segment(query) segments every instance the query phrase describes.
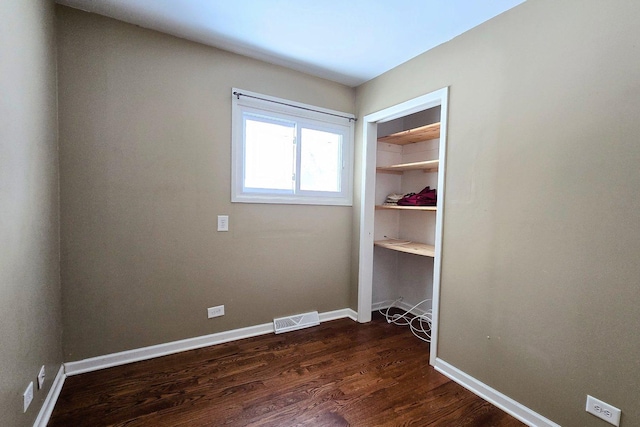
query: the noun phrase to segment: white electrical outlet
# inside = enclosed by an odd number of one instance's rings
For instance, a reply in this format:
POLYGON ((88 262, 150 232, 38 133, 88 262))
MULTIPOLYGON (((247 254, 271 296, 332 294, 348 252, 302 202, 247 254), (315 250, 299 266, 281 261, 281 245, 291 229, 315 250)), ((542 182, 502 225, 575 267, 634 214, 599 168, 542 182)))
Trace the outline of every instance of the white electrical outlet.
POLYGON ((229 216, 227 215, 218 215, 218 224, 217 231, 228 231, 229 229, 229 216))
POLYGON ((207 309, 208 314, 208 318, 212 318, 222 316, 225 314, 224 307, 224 305, 218 305, 220 306, 211 307, 207 309))
POLYGON ((45 365, 43 365, 40 370, 37 377, 38 383, 38 389, 42 389, 45 379, 45 365))
POLYGON ((23 394, 23 412, 27 413, 26 412, 33 399, 34 392, 33 387, 34 386, 33 381, 31 381, 26 389, 23 394))
POLYGON ((621 414, 621 410, 587 394, 586 411, 606 421, 615 426, 619 426, 621 414))

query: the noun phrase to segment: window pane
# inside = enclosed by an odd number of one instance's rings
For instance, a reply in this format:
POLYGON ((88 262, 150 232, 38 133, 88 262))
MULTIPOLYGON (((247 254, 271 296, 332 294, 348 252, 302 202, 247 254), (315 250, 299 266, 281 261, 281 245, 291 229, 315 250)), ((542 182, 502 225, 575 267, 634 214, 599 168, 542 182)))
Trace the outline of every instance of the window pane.
POLYGON ((262 120, 258 117, 245 114, 245 167, 244 188, 283 190, 294 191, 293 179, 295 154, 294 149, 295 125, 291 123, 262 120))
POLYGON ((300 147, 301 153, 301 165, 300 190, 307 191, 341 192, 341 182, 342 160, 341 156, 342 148, 342 135, 334 133, 304 128, 301 131, 301 142, 300 147))

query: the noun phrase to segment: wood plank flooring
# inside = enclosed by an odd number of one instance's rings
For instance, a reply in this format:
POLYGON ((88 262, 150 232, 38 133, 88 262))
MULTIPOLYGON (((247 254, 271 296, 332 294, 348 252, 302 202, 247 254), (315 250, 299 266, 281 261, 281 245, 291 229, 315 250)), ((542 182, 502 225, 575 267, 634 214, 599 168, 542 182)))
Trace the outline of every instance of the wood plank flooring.
POLYGON ((344 318, 311 328, 279 335, 267 335, 209 347, 67 378, 48 426, 57 426, 185 426, 349 426, 360 427, 383 426, 488 426, 515 427, 523 424, 440 374, 428 365, 429 346, 412 335, 407 328, 388 324, 378 316, 369 324, 360 324, 344 318))

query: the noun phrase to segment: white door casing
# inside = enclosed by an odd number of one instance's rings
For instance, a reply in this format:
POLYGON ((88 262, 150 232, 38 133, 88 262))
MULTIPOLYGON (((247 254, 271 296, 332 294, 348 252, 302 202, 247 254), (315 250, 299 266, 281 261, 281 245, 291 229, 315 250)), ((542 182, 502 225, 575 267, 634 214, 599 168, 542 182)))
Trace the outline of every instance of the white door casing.
POLYGON ((441 266, 443 220, 444 212, 445 180, 448 100, 448 86, 441 89, 365 116, 362 122, 363 129, 362 174, 360 225, 359 270, 358 279, 358 321, 363 323, 371 320, 373 274, 374 222, 376 167, 377 135, 377 124, 389 121, 437 106, 441 106, 441 121, 439 152, 438 195, 436 218, 434 271, 432 304, 433 318, 431 336, 430 364, 434 366, 437 354, 441 266))

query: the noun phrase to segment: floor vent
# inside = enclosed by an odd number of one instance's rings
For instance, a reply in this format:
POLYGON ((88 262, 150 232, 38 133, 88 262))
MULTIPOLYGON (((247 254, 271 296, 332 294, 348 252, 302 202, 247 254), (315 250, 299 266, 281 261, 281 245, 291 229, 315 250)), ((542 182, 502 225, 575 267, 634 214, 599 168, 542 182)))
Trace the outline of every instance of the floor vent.
POLYGON ((274 318, 274 329, 276 334, 282 333, 314 326, 319 325, 319 316, 317 311, 279 318, 274 318))

